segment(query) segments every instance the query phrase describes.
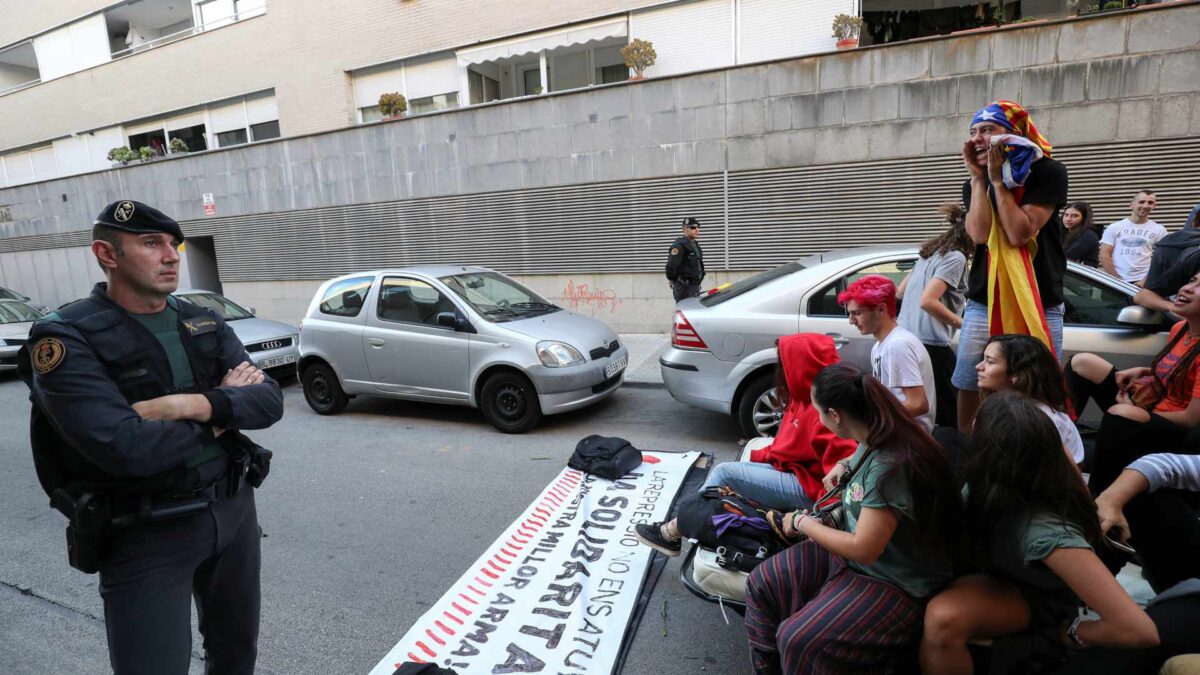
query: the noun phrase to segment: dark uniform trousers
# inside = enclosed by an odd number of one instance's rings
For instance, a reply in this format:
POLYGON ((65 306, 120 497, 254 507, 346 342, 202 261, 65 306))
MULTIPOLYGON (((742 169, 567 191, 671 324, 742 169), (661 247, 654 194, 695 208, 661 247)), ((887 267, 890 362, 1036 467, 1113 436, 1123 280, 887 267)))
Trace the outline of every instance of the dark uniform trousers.
POLYGON ((683 279, 676 279, 672 284, 673 297, 676 303, 685 298, 698 297, 700 290, 700 285, 698 281, 687 280, 683 279))
POLYGON ((116 532, 108 555, 99 568, 100 592, 104 605, 111 665, 116 675, 148 675, 188 672, 191 655, 191 605, 194 596, 207 660, 204 672, 225 675, 254 673, 260 611, 260 528, 257 521, 253 489, 244 484, 236 495, 212 503, 206 512, 116 532))

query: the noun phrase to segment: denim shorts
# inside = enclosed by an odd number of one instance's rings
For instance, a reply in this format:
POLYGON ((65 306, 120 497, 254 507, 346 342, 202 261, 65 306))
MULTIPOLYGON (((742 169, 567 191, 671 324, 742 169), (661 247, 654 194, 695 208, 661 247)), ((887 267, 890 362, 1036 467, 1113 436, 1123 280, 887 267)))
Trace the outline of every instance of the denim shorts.
MULTIPOLYGON (((983 352, 990 337, 987 324, 987 306, 968 299, 963 316, 963 325, 959 335, 956 364, 951 381, 958 390, 978 391, 976 367, 982 359, 983 352)), ((1062 355, 1064 304, 1045 309, 1046 320, 1056 355, 1062 355)))

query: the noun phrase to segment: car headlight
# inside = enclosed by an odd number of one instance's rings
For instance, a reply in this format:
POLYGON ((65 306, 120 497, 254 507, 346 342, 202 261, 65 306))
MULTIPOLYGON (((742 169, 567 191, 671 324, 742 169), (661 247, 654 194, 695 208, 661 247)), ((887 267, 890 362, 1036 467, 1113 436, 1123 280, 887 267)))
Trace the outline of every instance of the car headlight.
POLYGON ((584 358, 578 350, 566 343, 554 341, 541 341, 536 346, 536 352, 543 365, 550 367, 563 367, 577 365, 584 363, 584 358))

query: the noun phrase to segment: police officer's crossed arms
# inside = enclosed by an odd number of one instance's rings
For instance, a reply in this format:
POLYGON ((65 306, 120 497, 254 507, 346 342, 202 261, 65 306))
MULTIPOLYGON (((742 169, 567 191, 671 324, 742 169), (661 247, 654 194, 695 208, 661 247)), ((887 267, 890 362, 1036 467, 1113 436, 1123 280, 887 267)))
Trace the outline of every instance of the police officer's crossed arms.
POLYGON ((252 365, 244 347, 219 315, 169 296, 178 286, 179 251, 184 236, 176 222, 157 210, 132 200, 110 204, 95 221, 92 249, 109 281, 96 285, 89 297, 64 306, 34 325, 19 362, 20 375, 31 388, 33 453, 38 476, 54 507, 68 516, 68 554, 71 565, 87 573, 99 572, 111 664, 115 673, 187 674, 191 657, 191 601, 195 595, 208 673, 253 673, 256 660, 260 602, 260 538, 253 492, 267 475, 270 453, 249 440, 240 430, 267 428, 282 417, 282 396, 277 383, 252 365))
POLYGON ((672 244, 666 265, 665 272, 668 283, 672 289, 674 300, 678 302, 685 298, 695 297, 699 295, 700 285, 705 275, 702 251, 698 241, 700 223, 694 218, 685 218, 682 224, 682 233, 672 244))

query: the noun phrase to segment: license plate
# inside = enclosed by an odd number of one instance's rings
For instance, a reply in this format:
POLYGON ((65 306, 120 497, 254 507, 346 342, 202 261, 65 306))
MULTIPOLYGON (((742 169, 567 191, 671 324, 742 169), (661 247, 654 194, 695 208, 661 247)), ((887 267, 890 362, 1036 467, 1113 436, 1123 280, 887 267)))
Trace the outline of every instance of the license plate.
POLYGON ((605 367, 605 379, 608 379, 621 372, 627 365, 627 354, 614 361, 605 367))
POLYGON ((296 362, 296 357, 293 353, 292 354, 264 359, 259 362, 257 367, 261 369, 267 369, 289 364, 296 362))

